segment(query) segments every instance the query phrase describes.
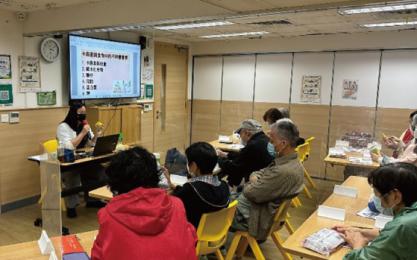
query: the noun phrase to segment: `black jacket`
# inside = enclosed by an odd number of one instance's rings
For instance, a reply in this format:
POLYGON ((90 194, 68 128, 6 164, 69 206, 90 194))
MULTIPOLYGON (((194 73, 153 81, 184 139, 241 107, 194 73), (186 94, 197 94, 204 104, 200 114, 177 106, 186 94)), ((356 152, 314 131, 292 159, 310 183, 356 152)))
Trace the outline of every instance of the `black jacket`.
POLYGON ((261 169, 267 167, 271 163, 274 158, 268 153, 267 147, 269 139, 264 132, 260 132, 253 135, 249 140, 245 147, 241 149, 241 151, 237 153, 229 152, 227 158, 219 158, 219 165, 221 169, 221 175, 228 175, 228 181, 231 186, 238 186, 241 182, 242 178, 245 178, 245 181, 248 181, 249 175, 253 172, 261 169))
POLYGON ((213 212, 227 207, 229 203, 230 192, 227 184, 223 180, 219 186, 215 186, 201 181, 195 181, 197 182, 186 183, 182 186, 177 186, 171 195, 173 195, 181 199, 184 205, 188 221, 197 229, 201 218, 202 214, 207 213, 213 212))

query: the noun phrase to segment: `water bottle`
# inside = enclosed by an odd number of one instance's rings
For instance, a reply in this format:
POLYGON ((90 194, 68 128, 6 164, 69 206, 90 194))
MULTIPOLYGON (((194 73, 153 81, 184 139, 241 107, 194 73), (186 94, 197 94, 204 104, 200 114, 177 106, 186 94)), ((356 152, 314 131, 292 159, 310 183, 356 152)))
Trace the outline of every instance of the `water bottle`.
POLYGON ((64 162, 64 148, 65 150, 64 143, 61 141, 59 141, 59 143, 57 151, 57 157, 60 162, 64 162))

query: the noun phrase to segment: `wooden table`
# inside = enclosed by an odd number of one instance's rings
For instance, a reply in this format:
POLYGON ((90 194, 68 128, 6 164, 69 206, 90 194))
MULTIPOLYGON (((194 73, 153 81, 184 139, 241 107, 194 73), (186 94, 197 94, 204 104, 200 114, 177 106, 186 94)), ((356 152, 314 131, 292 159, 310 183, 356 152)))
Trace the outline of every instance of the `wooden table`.
POLYGON ((324 256, 314 252, 301 246, 303 240, 308 236, 323 228, 327 228, 332 227, 336 224, 342 224, 366 227, 374 227, 374 220, 358 216, 356 213, 361 210, 367 207, 368 200, 372 192, 372 190, 365 177, 351 176, 341 185, 355 187, 358 189, 358 197, 354 198, 333 194, 323 203, 323 205, 340 208, 344 208, 346 212, 345 222, 339 221, 317 216, 317 210, 296 230, 294 234, 290 235, 283 245, 286 250, 291 254, 296 255, 310 259, 325 259, 340 260, 350 250, 347 248, 341 248, 339 249, 329 257, 324 256))
POLYGON ((328 154, 324 160, 324 162, 333 165, 350 166, 363 168, 367 168, 374 169, 379 167, 380 166, 379 163, 373 162, 371 163, 373 164, 361 164, 350 162, 348 159, 348 157, 360 157, 362 156, 361 153, 355 152, 347 152, 346 154, 346 158, 336 158, 330 157, 328 154))
POLYGON ((238 148, 236 147, 237 143, 231 144, 220 143, 218 140, 213 140, 215 141, 211 141, 210 144, 217 149, 219 149, 223 151, 229 152, 231 151, 235 152, 239 152, 241 148, 238 148))
POLYGON ((90 197, 104 200, 108 201, 112 199, 113 198, 113 194, 112 193, 107 186, 102 186, 102 187, 95 189, 91 191, 89 191, 89 195, 90 197))
MULTIPOLYGON (((0 247, 0 259, 3 260, 48 260, 50 255, 46 256, 41 255, 38 245, 37 241, 30 241, 32 242, 27 242, 9 245, 0 247)), ((80 243, 89 256, 90 255, 93 244, 98 231, 96 230, 77 234, 80 243)), ((56 251, 60 250, 61 247, 59 238, 52 238, 53 243, 56 251)))

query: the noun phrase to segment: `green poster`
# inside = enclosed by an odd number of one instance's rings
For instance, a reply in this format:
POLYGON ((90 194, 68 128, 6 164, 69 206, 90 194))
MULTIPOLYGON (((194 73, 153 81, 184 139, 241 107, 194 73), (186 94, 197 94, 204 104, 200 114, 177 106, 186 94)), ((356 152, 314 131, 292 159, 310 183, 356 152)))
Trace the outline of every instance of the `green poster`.
POLYGON ((145 93, 144 97, 147 99, 152 99, 153 97, 153 85, 151 84, 146 84, 145 87, 145 93))
POLYGON ((56 103, 56 91, 52 91, 48 92, 37 92, 37 104, 40 106, 48 106, 55 105, 56 103))
POLYGON ((12 85, 10 84, 0 84, 0 104, 7 104, 5 105, 12 104, 13 102, 13 98, 12 85))

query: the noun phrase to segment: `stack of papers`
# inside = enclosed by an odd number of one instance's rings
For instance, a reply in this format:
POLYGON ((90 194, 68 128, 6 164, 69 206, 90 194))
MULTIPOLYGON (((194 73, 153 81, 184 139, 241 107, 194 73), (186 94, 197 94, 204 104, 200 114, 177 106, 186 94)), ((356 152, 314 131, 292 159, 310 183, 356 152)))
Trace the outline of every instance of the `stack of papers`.
POLYGON ((346 154, 343 148, 337 147, 332 147, 334 148, 329 148, 329 156, 333 158, 346 158, 346 154))
POLYGON ((323 255, 328 256, 333 252, 341 245, 345 242, 341 235, 336 231, 328 228, 324 228, 306 238, 303 242, 303 247, 307 248, 323 255))
POLYGON ((221 143, 231 144, 233 143, 230 137, 222 135, 219 135, 218 141, 221 143))

